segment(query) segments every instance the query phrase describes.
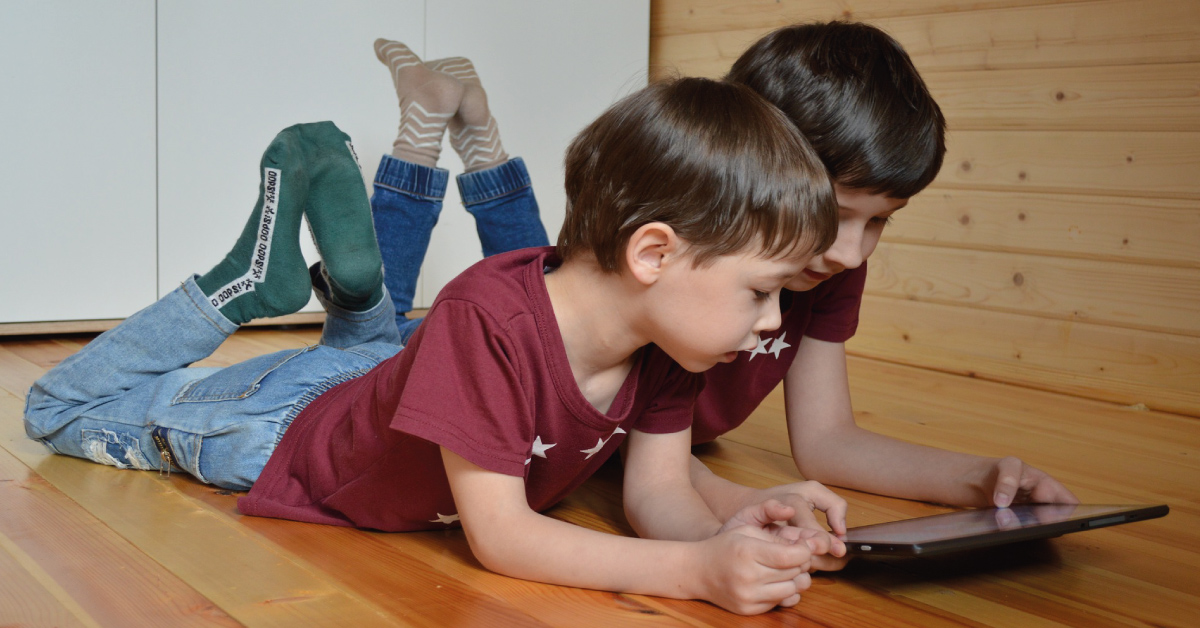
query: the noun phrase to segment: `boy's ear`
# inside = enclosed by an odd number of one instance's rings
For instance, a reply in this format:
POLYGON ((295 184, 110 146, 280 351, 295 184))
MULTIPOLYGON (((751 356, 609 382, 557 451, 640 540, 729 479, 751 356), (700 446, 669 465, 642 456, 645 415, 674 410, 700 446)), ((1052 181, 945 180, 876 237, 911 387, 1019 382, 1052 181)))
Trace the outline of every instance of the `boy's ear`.
POLYGON ((632 234, 627 244, 625 252, 625 262, 633 277, 642 284, 649 286, 657 281, 665 265, 675 258, 679 257, 683 247, 683 241, 668 224, 653 221, 644 225, 632 234))

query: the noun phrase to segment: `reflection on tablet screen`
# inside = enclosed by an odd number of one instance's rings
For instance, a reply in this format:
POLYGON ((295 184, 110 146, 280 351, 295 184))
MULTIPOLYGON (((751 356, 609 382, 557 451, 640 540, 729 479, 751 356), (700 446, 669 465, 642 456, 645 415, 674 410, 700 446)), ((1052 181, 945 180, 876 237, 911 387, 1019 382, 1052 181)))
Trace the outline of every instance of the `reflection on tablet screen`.
MULTIPOLYGON (((1049 504, 1023 504, 1005 508, 968 510, 883 524, 859 527, 849 530, 845 540, 849 542, 916 544, 981 535, 1000 531, 1027 528, 1045 524, 1059 523, 1128 511, 1129 506, 1049 504)), ((1091 527, 1100 527, 1106 524, 1103 519, 1091 523, 1091 527)), ((1112 523, 1124 522, 1124 517, 1117 515, 1112 523)))

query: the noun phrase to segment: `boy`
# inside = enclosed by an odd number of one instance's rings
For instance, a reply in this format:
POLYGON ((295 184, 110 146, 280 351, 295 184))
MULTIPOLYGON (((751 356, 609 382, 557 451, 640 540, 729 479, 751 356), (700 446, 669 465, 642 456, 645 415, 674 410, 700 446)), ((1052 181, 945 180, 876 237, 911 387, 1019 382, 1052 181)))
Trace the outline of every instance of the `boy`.
MULTIPOLYGON (((1052 477, 1014 458, 992 459, 911 444, 863 430, 855 424, 849 399, 844 343, 855 331, 869 257, 890 217, 936 177, 944 155, 945 120, 906 53, 895 40, 875 27, 860 23, 832 22, 787 26, 760 39, 736 61, 727 79, 749 86, 782 110, 810 141, 832 177, 839 208, 837 238, 831 249, 815 257, 784 287, 782 326, 735 360, 705 372, 706 385, 695 408, 693 442, 708 442, 740 425, 781 380, 785 385, 787 419, 793 458, 805 478, 887 495, 964 506, 1004 506, 1020 501, 1077 503, 1075 496, 1052 477)), ((724 519, 748 504, 776 498, 797 508, 793 524, 817 529, 811 503, 795 494, 809 485, 801 483, 757 491, 720 479, 693 457, 692 482, 718 518, 724 519)), ((819 504, 835 532, 844 532, 844 502, 819 504)), ((824 569, 839 569, 845 562, 825 555, 814 557, 813 564, 824 569)), ((478 109, 495 131, 484 99, 478 109)), ((533 199, 526 174, 521 194, 533 199)), ((510 247, 537 245, 514 238, 510 247)), ((443 69, 443 62, 429 62, 428 70, 443 69)), ((405 90, 396 82, 404 109, 405 90)), ((501 167, 522 167, 514 160, 501 167)))
MULTIPOLYGON (((741 424, 768 393, 783 381, 791 452, 801 473, 808 479, 886 495, 961 506, 1006 506, 1019 501, 1078 503, 1077 498, 1055 479, 1015 458, 987 458, 908 443, 859 428, 854 421, 849 393, 844 342, 854 334, 866 273, 866 260, 893 214, 936 178, 944 153, 945 120, 907 54, 895 40, 875 27, 860 23, 834 22, 785 27, 760 39, 736 61, 726 79, 747 85, 781 109, 812 144, 832 177, 840 213, 836 242, 785 285, 784 323, 749 352, 704 374, 708 382, 697 404, 692 436, 696 443, 709 441, 741 424)), ((803 500, 788 494, 803 483, 756 491, 722 480, 693 458, 693 483, 718 517, 736 512, 739 505, 773 497, 795 506, 800 514, 794 524, 815 525, 803 500)), ((814 562, 822 568, 838 568, 843 562, 822 557, 814 562)))
POLYGON ((509 158, 503 147, 495 119, 488 108, 486 95, 471 61, 459 56, 423 63, 405 44, 380 38, 374 42, 375 56, 387 67, 399 100, 400 123, 392 154, 381 157, 371 201, 373 219, 387 270, 385 277, 394 305, 402 338, 407 339, 420 323, 420 319, 408 319, 419 270, 429 244, 429 235, 437 221, 448 184, 448 170, 437 168, 443 137, 448 129, 451 144, 463 161, 464 173, 455 178, 465 209, 474 216, 484 257, 521 248, 549 245, 527 169, 521 158, 509 158), (410 236, 421 233, 423 240, 410 236))
MULTIPOLYGON (((568 217, 557 252, 547 247, 494 256, 468 270, 444 289, 423 323, 401 351, 364 192, 347 137, 328 122, 285 129, 263 155, 260 199, 233 251, 217 266, 101 336, 36 382, 27 399, 26 432, 55 451, 125 468, 185 470, 206 483, 251 491, 238 502, 243 513, 393 531, 461 527, 482 564, 507 575, 574 586, 708 600, 742 614, 798 603, 813 553, 830 551, 828 536, 774 525, 795 512, 770 500, 719 522, 689 486, 690 408, 703 381, 695 374, 754 346, 758 333, 778 325, 781 286, 833 238, 833 194, 812 151, 781 114, 746 87, 692 78, 650 87, 614 105, 574 140, 567 157, 568 217), (320 346, 262 356, 224 369, 185 368, 214 351, 242 322, 292 312, 303 305, 310 285, 329 313, 320 346), (582 482, 627 438, 625 506, 639 540, 581 529, 537 514, 582 482), (301 213, 308 216, 323 261, 306 272, 297 242, 301 213)), ((818 503, 834 498, 826 489, 812 487, 805 497, 818 503)))

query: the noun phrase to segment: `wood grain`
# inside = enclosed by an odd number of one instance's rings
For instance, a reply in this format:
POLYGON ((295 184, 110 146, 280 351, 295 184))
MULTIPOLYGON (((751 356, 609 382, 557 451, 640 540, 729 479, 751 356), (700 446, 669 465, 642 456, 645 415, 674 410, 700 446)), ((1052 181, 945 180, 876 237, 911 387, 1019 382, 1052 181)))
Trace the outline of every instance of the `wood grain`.
MULTIPOLYGON (((175 626, 236 626, 240 625, 180 579, 140 551, 4 450, 0 450, 0 536, 0 557, 7 554, 22 565, 27 574, 4 580, 20 586, 38 584, 44 593, 32 592, 48 604, 51 597, 79 625, 100 626, 169 624, 175 626)), ((1 617, 11 609, 22 615, 13 602, 0 601, 1 617)), ((40 619, 29 623, 45 625, 58 622, 40 619)), ((22 605, 42 606, 25 601, 22 605)))
MULTIPOLYGON (((1109 0, 1102 2, 1075 2, 1029 6, 1019 6, 867 20, 891 34, 907 51, 920 71, 1023 69, 1183 63, 1200 62, 1200 35, 1194 25, 1200 22, 1200 3, 1171 0, 1109 0)), ((651 67, 673 68, 685 76, 721 76, 749 45, 769 31, 770 27, 732 28, 705 32, 691 32, 651 37, 651 67)), ((812 18, 825 19, 836 17, 824 12, 812 18)))
POLYGON ((998 190, 998 191, 1063 193, 1200 200, 1200 133, 1142 132, 1086 132, 1056 131, 1036 132, 960 131, 952 134, 942 168, 936 180, 938 187, 998 190))
POLYGON ((864 297, 858 333, 847 345, 848 351, 857 355, 1048 390, 1124 404, 1143 403, 1152 408, 1200 417, 1200 342, 1194 337, 1132 330, 974 309, 968 317, 960 307, 868 295, 864 297))
POLYGON ((945 115, 952 133, 963 130, 1183 131, 1200 131, 1200 63, 1165 64, 977 71, 929 71, 922 73, 926 83, 945 115))
POLYGON ((141 551, 179 577, 237 621, 248 626, 292 626, 303 623, 344 621, 357 625, 397 625, 374 607, 328 578, 309 569, 300 558, 261 543, 255 534, 214 515, 209 509, 173 489, 154 472, 124 472, 79 459, 50 455, 43 447, 25 438, 20 427, 21 403, 10 395, 0 396, 0 446, 141 551))
MULTIPOLYGON (((1134 263, 1075 259, 1004 252, 966 250, 917 244, 881 243, 869 261, 866 294, 1074 321, 1200 337, 1200 273, 1196 269, 1146 266, 1134 263)), ((961 316, 970 316, 969 311, 961 311, 961 316)))
MULTIPOLYGON (((651 5, 651 37, 730 30, 771 29, 800 22, 839 19, 869 21, 890 17, 934 14, 1039 5, 1047 4, 1049 0, 911 0, 902 4, 885 0, 860 0, 852 2, 844 0, 652 0, 651 5)), ((1060 3, 1085 0, 1056 0, 1060 3)))
MULTIPOLYGON (((1016 454, 1063 479, 1085 499, 1108 501, 1166 501, 1173 509, 1168 518, 952 560, 890 563, 855 562, 844 572, 818 576, 798 607, 743 619, 704 603, 597 592, 520 581, 488 572, 475 561, 461 532, 386 534, 243 516, 236 510, 236 496, 176 475, 168 479, 47 454, 20 434, 21 399, 4 390, 0 400, 0 549, 18 546, 18 553, 0 551, 0 574, 18 578, 20 597, 0 593, 0 619, 69 625, 139 625, 125 616, 115 624, 96 612, 86 590, 126 584, 125 594, 139 599, 144 569, 164 569, 168 577, 210 604, 202 613, 174 593, 163 600, 165 607, 197 617, 254 626, 335 623, 430 626, 990 626, 1029 625, 1118 626, 1135 625, 1184 626, 1200 609, 1196 572, 1200 562, 1200 489, 1193 479, 1200 470, 1200 433, 1194 419, 1076 398, 874 360, 850 358, 852 389, 860 425, 895 437, 986 455, 1016 454), (91 577, 91 566, 68 573, 79 552, 91 552, 87 566, 127 560, 127 581, 91 577)), ((782 395, 778 390, 735 432, 696 451, 719 475, 760 488, 801 479, 788 453, 782 395)), ((614 533, 631 534, 620 505, 620 467, 611 464, 548 514, 563 520, 614 533)), ((85 343, 83 338, 0 341, 0 381, 22 384, 85 343)), ((943 507, 837 489, 849 502, 851 523, 865 524, 946 511, 943 507)), ((218 364, 255 349, 276 350, 315 342, 318 330, 242 330, 211 359, 218 364)))
POLYGON ((947 189, 935 186, 914 197, 884 231, 883 241, 1037 255, 1042 255, 1191 268, 1200 267, 1200 203, 1185 200, 947 189))

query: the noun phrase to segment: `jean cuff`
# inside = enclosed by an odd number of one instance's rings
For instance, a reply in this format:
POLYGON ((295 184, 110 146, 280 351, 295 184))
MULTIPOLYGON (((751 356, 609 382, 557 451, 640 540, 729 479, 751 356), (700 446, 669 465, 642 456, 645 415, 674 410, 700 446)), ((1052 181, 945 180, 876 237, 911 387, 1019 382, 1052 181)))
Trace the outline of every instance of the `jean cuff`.
POLYGON ((463 204, 467 206, 496 199, 530 187, 532 183, 523 160, 519 157, 515 157, 497 166, 483 170, 459 175, 456 179, 463 204))
POLYGON ((182 283, 181 287, 184 293, 201 313, 223 334, 230 335, 237 331, 239 326, 228 319, 217 307, 212 304, 211 300, 199 287, 196 282, 200 275, 194 274, 182 283))
POLYGON ((327 315, 349 321, 356 322, 370 321, 382 315, 394 316, 394 310, 386 307, 391 298, 385 285, 383 289, 383 295, 380 301, 367 310, 359 311, 353 311, 336 305, 330 300, 325 295, 317 286, 313 286, 313 292, 318 301, 323 307, 327 315))
POLYGON ((445 197, 449 179, 449 171, 441 168, 432 168, 404 161, 384 154, 378 167, 374 181, 375 185, 389 188, 402 193, 429 199, 440 200, 445 197))

